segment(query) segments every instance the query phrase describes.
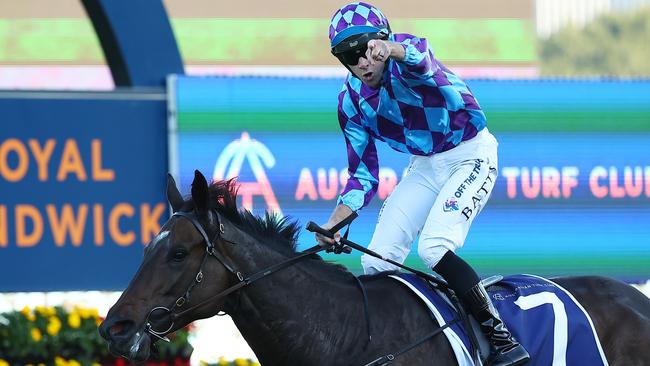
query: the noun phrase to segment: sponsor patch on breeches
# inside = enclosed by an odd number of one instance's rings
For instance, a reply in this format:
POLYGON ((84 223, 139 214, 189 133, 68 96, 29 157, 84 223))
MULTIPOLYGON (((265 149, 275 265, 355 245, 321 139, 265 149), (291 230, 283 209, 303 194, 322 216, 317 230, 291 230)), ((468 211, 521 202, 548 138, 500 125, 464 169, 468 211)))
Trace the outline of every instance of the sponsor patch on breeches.
POLYGON ((489 164, 489 160, 476 159, 474 162, 475 164, 473 169, 466 179, 460 184, 455 193, 455 197, 459 199, 468 194, 471 194, 471 200, 464 199, 462 201, 464 205, 461 212, 464 217, 469 220, 479 212, 489 197, 495 184, 497 175, 497 168, 489 164), (487 168, 487 174, 484 172, 487 168))

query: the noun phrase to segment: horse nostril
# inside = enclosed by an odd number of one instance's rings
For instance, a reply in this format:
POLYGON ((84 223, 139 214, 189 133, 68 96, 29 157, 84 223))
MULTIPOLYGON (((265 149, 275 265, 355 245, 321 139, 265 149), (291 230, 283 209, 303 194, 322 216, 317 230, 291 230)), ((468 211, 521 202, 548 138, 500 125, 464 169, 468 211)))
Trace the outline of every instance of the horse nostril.
POLYGON ((123 338, 130 335, 130 331, 134 328, 135 324, 133 321, 127 320, 121 320, 123 321, 118 321, 113 324, 107 329, 108 337, 115 340, 121 338, 123 338))

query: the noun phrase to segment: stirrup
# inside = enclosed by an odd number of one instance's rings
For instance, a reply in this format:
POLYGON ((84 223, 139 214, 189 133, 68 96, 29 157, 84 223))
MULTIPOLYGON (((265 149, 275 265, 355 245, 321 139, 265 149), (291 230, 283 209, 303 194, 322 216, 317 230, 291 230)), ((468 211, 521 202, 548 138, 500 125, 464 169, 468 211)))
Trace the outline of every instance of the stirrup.
POLYGON ((483 287, 486 288, 500 281, 504 278, 502 275, 494 275, 487 278, 481 280, 480 282, 483 287))

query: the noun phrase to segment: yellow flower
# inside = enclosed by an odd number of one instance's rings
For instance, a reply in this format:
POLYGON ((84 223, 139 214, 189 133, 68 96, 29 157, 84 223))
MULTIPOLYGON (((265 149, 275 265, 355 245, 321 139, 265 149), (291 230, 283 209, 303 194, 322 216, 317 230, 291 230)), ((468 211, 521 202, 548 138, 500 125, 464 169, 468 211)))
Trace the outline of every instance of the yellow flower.
POLYGON ((68 366, 81 366, 81 365, 78 361, 71 359, 69 360, 68 361, 68 366))
POLYGON ((87 309, 83 308, 75 308, 76 312, 79 314, 82 319, 85 319, 89 317, 89 314, 87 309))
POLYGON ((248 360, 242 359, 243 358, 238 358, 234 360, 235 365, 238 366, 248 366, 249 363, 248 360))
POLYGON ((35 309, 35 311, 39 314, 44 317, 52 316, 56 314, 56 310, 54 307, 50 306, 47 307, 43 306, 36 306, 35 309))
POLYGON ((71 328, 79 328, 81 323, 81 319, 78 313, 72 312, 74 313, 69 314, 68 319, 68 324, 69 324, 71 328))
POLYGON ((218 363, 218 364, 224 366, 222 365, 227 365, 230 363, 224 359, 226 358, 224 358, 223 356, 219 358, 218 363))
POLYGON ((78 312, 83 319, 92 318, 97 318, 99 317, 97 309, 91 308, 80 308, 79 307, 78 312))
POLYGON ((101 364, 97 363, 93 363, 92 366, 103 366, 101 364))
POLYGON ((62 357, 58 356, 56 356, 55 359, 55 366, 67 366, 67 362, 62 357))
POLYGON ((35 320, 35 316, 31 310, 28 306, 25 306, 21 311, 21 312, 29 321, 33 321, 35 320))
POLYGON ((51 316, 49 319, 48 324, 46 329, 47 333, 53 336, 57 334, 58 334, 59 331, 61 327, 61 321, 55 316, 51 316))
POLYGON ((40 330, 36 328, 32 328, 31 331, 31 336, 34 341, 39 342, 42 338, 42 334, 40 330))
POLYGON ((10 366, 10 364, 6 361, 4 359, 0 359, 0 366, 10 366))

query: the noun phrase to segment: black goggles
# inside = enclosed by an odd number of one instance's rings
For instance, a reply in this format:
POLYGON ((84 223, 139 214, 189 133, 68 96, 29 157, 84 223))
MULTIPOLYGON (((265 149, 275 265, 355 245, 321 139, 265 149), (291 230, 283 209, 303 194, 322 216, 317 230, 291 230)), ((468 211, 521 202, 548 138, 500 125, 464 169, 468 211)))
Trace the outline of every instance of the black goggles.
POLYGON ((354 66, 358 64, 360 57, 365 57, 368 47, 367 45, 370 40, 377 39, 387 40, 389 35, 383 32, 379 32, 377 33, 366 33, 350 37, 346 39, 336 46, 331 50, 332 54, 338 58, 343 64, 354 66))

